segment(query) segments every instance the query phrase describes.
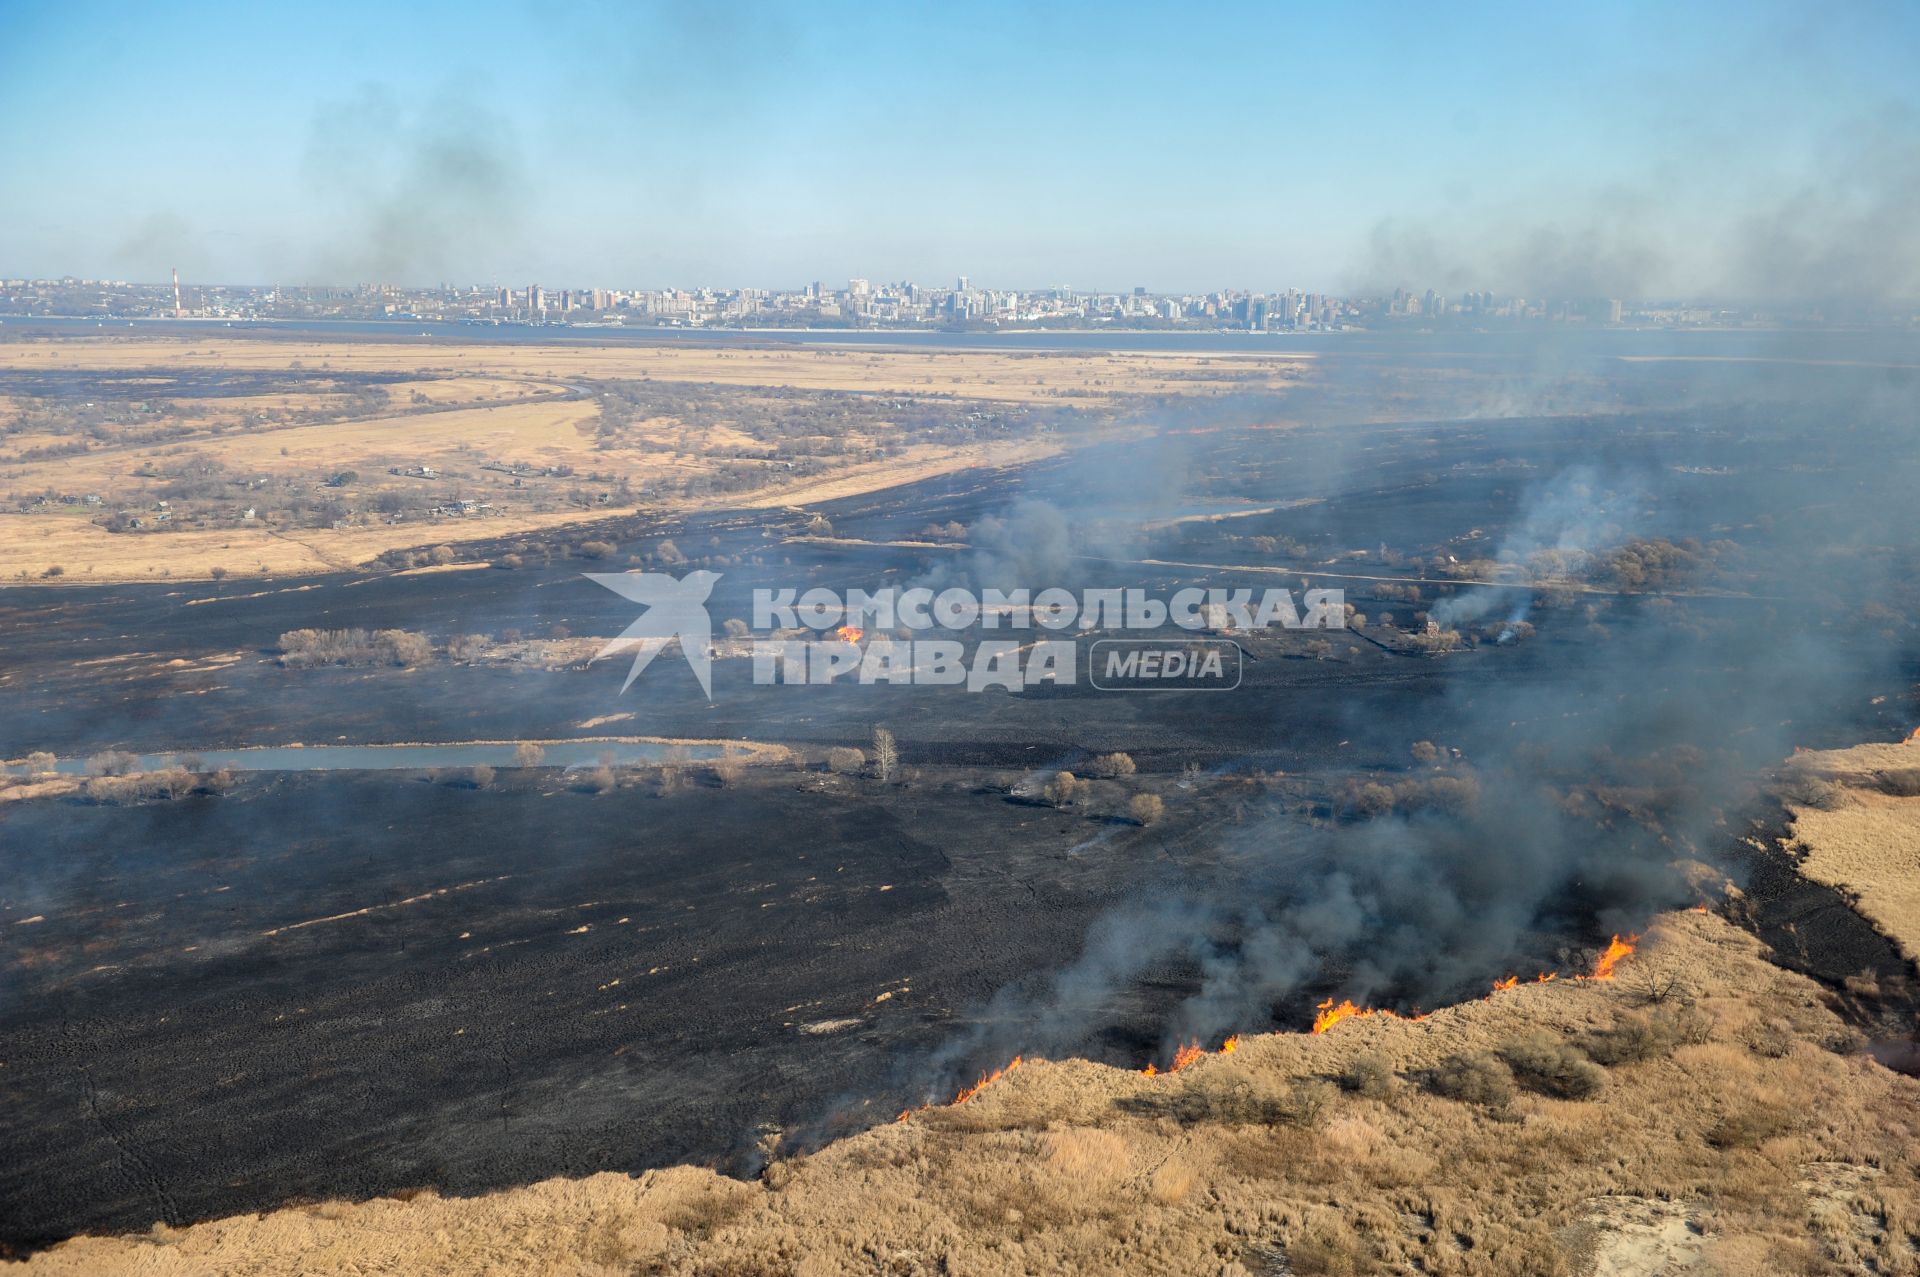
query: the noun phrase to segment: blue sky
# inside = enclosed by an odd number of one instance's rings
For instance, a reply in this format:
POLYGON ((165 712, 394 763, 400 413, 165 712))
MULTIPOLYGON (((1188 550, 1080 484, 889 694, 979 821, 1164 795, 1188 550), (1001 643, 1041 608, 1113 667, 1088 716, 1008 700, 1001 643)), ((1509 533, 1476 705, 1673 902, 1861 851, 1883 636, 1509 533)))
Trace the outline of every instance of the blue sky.
POLYGON ((0 0, 0 274, 78 273, 160 280, 173 264, 199 280, 788 285, 856 276, 1111 288, 1479 286, 1518 290, 1754 290, 1754 254, 1789 253, 1793 269, 1873 271, 1856 250, 1898 254, 1915 245, 1891 215, 1911 176, 1920 5, 1175 5, 521 4, 131 5, 0 0))

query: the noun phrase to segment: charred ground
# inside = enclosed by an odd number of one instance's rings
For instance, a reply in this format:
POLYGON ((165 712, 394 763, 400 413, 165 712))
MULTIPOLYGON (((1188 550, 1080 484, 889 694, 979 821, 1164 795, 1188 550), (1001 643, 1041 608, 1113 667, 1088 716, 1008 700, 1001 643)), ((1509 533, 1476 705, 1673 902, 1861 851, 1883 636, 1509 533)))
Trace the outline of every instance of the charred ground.
MULTIPOLYGON (((748 1167, 763 1126, 818 1133, 876 1119, 1025 1043, 1141 1065, 1179 1031, 1300 1026, 1318 997, 1340 991, 1405 1005, 1478 991, 1510 966, 1579 964, 1609 930, 1691 897, 1686 861, 1719 861, 1766 887, 1759 901, 1800 900, 1775 864, 1737 861, 1754 771, 1790 747, 1894 736, 1913 717, 1911 601, 1852 582, 1781 575, 1910 480, 1911 463, 1872 465, 1882 417, 1811 448, 1808 403, 1787 398, 1680 413, 1636 410, 1676 386, 1649 372, 1606 414, 1369 425, 1346 418, 1284 430, 1176 413, 1123 449, 941 479, 808 509, 620 522, 476 551, 521 566, 439 574, 17 590, 0 596, 10 661, 0 679, 0 753, 188 750, 279 743, 556 739, 601 732, 782 742, 801 763, 728 782, 695 766, 673 787, 647 772, 601 794, 551 770, 509 773, 480 789, 414 773, 260 774, 222 795, 118 807, 69 796, 0 803, 6 853, 2 1219, 9 1244, 429 1184, 466 1192, 563 1174, 699 1160, 748 1167), (455 659, 443 646, 457 636, 612 636, 632 617, 579 573, 684 561, 722 572, 714 616, 746 616, 751 589, 1021 578, 1034 586, 1339 585, 1373 624, 1311 649, 1312 636, 1250 637, 1243 689, 1208 699, 1063 688, 967 695, 940 688, 753 687, 744 660, 717 661, 712 704, 669 662, 619 698, 620 662, 544 669, 455 659), (286 669, 275 659, 280 634, 307 627, 422 630, 443 650, 415 668, 286 669), (1502 559, 1562 546, 1569 525, 1542 519, 1572 473, 1597 528, 1580 572, 1538 589, 1500 580, 1502 559), (1326 930, 1294 974, 1261 956, 1273 937, 1332 910, 1331 884, 1357 882, 1372 905, 1326 930), (1034 798, 1035 780, 1127 751, 1140 770, 1064 810, 1034 798), (895 732, 908 772, 892 782, 823 772, 825 749, 866 745, 876 724, 895 732), (1393 872, 1430 864, 1449 904, 1481 902, 1495 920, 1394 912, 1393 872), (1416 649, 1413 613, 1437 611, 1461 632, 1443 653, 1416 649), (1163 796, 1168 816, 1146 829, 1114 814, 1134 791, 1163 796), (1139 962, 1094 968, 1087 955, 1115 937, 1138 940, 1139 962), (1766 708, 1752 704, 1753 681, 1798 668, 1766 708), (1471 872, 1476 859, 1523 879, 1521 894, 1471 872), (1499 641, 1524 612, 1524 641, 1499 641)), ((1911 551, 1890 535, 1863 561, 1891 581, 1911 551)), ((1842 918, 1847 963, 1882 961, 1842 918)))

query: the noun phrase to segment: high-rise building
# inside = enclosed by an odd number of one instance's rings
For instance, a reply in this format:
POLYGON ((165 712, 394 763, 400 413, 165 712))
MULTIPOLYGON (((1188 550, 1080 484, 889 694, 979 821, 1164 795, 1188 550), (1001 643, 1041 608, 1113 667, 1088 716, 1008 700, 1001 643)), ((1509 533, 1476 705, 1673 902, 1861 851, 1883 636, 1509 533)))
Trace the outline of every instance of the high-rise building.
POLYGON ((539 311, 546 309, 546 299, 543 290, 537 285, 530 285, 527 291, 527 308, 530 312, 539 311))

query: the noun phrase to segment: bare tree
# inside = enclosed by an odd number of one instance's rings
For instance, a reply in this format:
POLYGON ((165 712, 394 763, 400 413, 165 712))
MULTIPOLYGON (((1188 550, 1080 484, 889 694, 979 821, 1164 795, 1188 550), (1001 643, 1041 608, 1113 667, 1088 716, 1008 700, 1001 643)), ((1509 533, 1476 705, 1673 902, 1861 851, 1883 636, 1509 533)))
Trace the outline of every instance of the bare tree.
POLYGON ((1134 795, 1129 802, 1129 812, 1135 822, 1142 826, 1148 826, 1158 821, 1164 813, 1164 802, 1158 795, 1142 793, 1134 795))
POLYGON ((517 768, 533 768, 541 765, 545 757, 544 747, 532 742, 522 742, 516 747, 513 757, 513 765, 517 768))
POLYGON ((847 747, 836 747, 828 750, 827 761, 830 770, 840 774, 856 773, 864 768, 866 761, 865 753, 857 748, 847 747))
POLYGON ((895 778, 898 768, 898 755, 895 737, 889 730, 883 727, 875 727, 873 734, 873 758, 877 778, 884 782, 890 782, 895 778))
POLYGON ((1046 786, 1043 794, 1049 803, 1057 807, 1064 807, 1073 802, 1084 789, 1085 783, 1069 771, 1059 771, 1046 786))

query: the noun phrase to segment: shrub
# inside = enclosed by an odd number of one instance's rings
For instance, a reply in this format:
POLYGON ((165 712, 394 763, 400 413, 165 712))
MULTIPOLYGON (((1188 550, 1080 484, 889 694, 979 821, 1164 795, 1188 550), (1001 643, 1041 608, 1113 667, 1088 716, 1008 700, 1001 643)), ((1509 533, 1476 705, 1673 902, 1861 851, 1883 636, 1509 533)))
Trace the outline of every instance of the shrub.
POLYGON ((1197 1070, 1188 1075, 1184 1086, 1170 1101, 1171 1114, 1186 1124, 1215 1123, 1231 1125, 1281 1125, 1312 1127, 1320 1124, 1338 1097, 1338 1087, 1321 1079, 1298 1079, 1282 1091, 1266 1078, 1214 1070, 1197 1070))
POLYGON ((1661 1010, 1649 1015, 1629 1012, 1622 1015, 1607 1029, 1588 1035, 1581 1044, 1591 1059, 1610 1066, 1635 1063, 1668 1056, 1680 1045, 1705 1042, 1711 1034, 1713 1020, 1703 1013, 1690 1009, 1661 1010))
POLYGON ((137 766, 138 758, 129 752, 109 750, 90 756, 86 763, 86 770, 90 776, 100 777, 123 776, 131 772, 137 766))
POLYGON ((1846 795, 1842 787, 1824 778, 1804 773, 1792 773, 1782 778, 1778 784, 1779 796, 1788 803, 1824 811, 1836 809, 1846 804, 1846 795))
POLYGON ((1338 1086, 1323 1079, 1300 1079, 1288 1089, 1277 1114, 1279 1120, 1289 1125, 1310 1128, 1319 1126, 1330 1112, 1338 1096, 1338 1086))
POLYGON ((1276 1270, 1296 1274, 1300 1277, 1355 1277, 1371 1270, 1371 1264, 1360 1251, 1356 1242, 1344 1232, 1328 1226, 1318 1226, 1285 1247, 1285 1266, 1276 1270))
POLYGON ((1536 1032, 1505 1043, 1498 1052, 1521 1083, 1544 1094, 1565 1099, 1589 1099, 1598 1094, 1605 1086, 1605 1072, 1573 1044, 1546 1032, 1536 1032))
POLYGON ((1783 1105, 1756 1103, 1723 1116, 1706 1133, 1707 1142, 1718 1149, 1752 1148, 1791 1129, 1793 1124, 1792 1115, 1783 1105))
POLYGON ((1133 820, 1142 827, 1151 825, 1158 821, 1164 813, 1164 802, 1159 796, 1152 794, 1136 794, 1129 801, 1129 812, 1133 820))
POLYGON ((1396 802, 1395 793, 1391 788, 1376 782, 1369 782, 1355 786, 1349 790, 1348 803, 1360 815, 1368 818, 1383 816, 1391 812, 1396 802))
POLYGON ((180 767, 135 775, 98 775, 87 781, 83 791, 86 798, 97 803, 118 805, 150 800, 173 800, 191 792, 194 787, 193 775, 180 767))
POLYGON ((865 767, 866 757, 862 750, 851 747, 834 747, 827 752, 827 765, 830 771, 840 774, 857 773, 865 767))
POLYGON ((1775 1059, 1783 1058, 1791 1053, 1797 1040, 1795 1035, 1788 1026, 1778 1021, 1770 1021, 1753 1027, 1745 1036, 1746 1045, 1756 1054, 1766 1058, 1775 1059))
POLYGON ((1122 752, 1114 752, 1098 756, 1092 760, 1090 768, 1094 775, 1104 777, 1115 778, 1133 775, 1137 769, 1136 764, 1129 754, 1122 752))
POLYGON ((612 543, 600 540, 590 540, 579 543, 578 552, 583 557, 596 560, 608 558, 616 553, 617 547, 612 543))
POLYGON ((1497 1057, 1486 1053, 1453 1054, 1430 1073, 1429 1088, 1436 1094, 1446 1098, 1493 1107, 1502 1107, 1510 1103, 1515 1094, 1514 1078, 1509 1067, 1497 1057))
POLYGON ((432 641, 427 635, 403 630, 383 630, 370 633, 361 629, 331 630, 302 629, 284 633, 280 636, 281 664, 289 668, 305 668, 330 665, 345 666, 389 665, 405 667, 421 664, 431 659, 433 652, 432 641))
POLYGON ((1885 793, 1898 797, 1911 797, 1920 796, 1920 768, 1907 768, 1879 773, 1875 778, 1877 786, 1885 793))
POLYGON ((1391 1093, 1396 1079, 1396 1071, 1387 1057, 1374 1053, 1364 1053, 1351 1060, 1340 1078, 1341 1087, 1352 1093, 1366 1099, 1384 1099, 1391 1093))

